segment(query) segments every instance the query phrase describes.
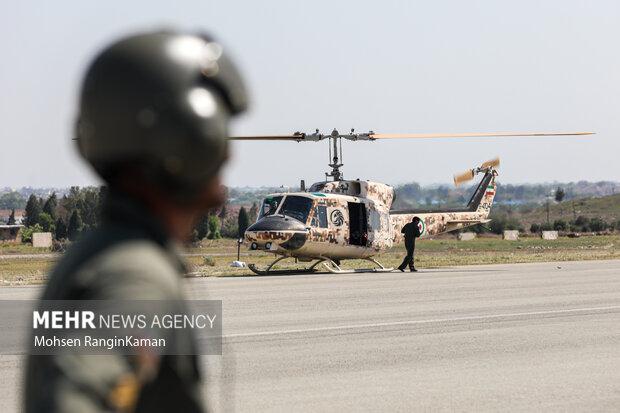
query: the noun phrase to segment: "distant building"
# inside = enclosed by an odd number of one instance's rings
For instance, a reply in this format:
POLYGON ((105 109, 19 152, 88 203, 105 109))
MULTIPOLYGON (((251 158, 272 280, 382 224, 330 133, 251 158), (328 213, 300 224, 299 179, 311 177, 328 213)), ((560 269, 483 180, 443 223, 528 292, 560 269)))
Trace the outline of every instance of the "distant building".
MULTIPOLYGON (((12 210, 10 209, 0 209, 0 224, 4 224, 8 222, 7 221, 10 215, 12 210)), ((15 218, 16 224, 22 224, 23 222, 23 215, 25 214, 25 210, 21 209, 16 209, 15 212, 15 218)))
POLYGON ((0 224, 0 241, 5 242, 21 242, 21 235, 19 230, 24 226, 20 224, 9 225, 5 224, 0 224))

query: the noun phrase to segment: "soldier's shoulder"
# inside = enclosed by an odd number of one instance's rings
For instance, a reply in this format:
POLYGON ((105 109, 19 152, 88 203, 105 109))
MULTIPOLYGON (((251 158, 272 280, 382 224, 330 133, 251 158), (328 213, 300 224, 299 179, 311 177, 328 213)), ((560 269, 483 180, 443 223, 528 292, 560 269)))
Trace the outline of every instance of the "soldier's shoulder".
POLYGON ((63 258, 54 271, 50 279, 50 286, 64 284, 65 288, 85 292, 89 298, 110 299, 176 299, 180 294, 180 281, 183 270, 178 257, 165 247, 150 239, 142 237, 112 237, 104 231, 97 231, 78 242, 63 258))
POLYGON ((178 274, 180 270, 176 265, 174 257, 171 252, 161 245, 149 239, 134 239, 132 240, 125 240, 109 246, 91 259, 90 265, 100 271, 107 271, 112 272, 119 271, 125 271, 131 274, 140 274, 144 273, 151 274, 158 276, 164 274, 178 274))

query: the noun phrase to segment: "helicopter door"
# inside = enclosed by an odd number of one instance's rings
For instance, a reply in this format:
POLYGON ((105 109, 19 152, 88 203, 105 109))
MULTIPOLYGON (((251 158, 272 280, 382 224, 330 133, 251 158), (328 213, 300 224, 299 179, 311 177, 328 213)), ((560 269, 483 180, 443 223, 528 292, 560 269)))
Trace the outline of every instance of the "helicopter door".
POLYGON ((349 219, 349 232, 350 236, 349 243, 351 245, 366 246, 368 239, 368 229, 366 208, 364 204, 350 202, 348 203, 349 219))

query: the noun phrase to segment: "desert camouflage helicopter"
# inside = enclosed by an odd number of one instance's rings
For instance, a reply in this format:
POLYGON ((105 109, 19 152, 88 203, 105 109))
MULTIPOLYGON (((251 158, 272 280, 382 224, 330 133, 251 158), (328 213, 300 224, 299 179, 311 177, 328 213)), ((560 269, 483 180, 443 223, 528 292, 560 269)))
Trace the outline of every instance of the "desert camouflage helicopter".
POLYGON ((267 268, 259 268, 250 263, 249 268, 258 275, 287 272, 274 270, 274 265, 287 258, 294 258, 298 261, 312 263, 305 271, 315 271, 320 263, 332 273, 350 272, 340 267, 342 259, 363 259, 372 263, 372 267, 356 271, 390 272, 394 269, 385 267, 373 257, 402 239, 401 228, 415 217, 420 217, 419 227, 422 239, 475 225, 490 222, 489 215, 496 191, 496 178, 498 174, 499 158, 485 162, 475 168, 454 176, 455 185, 470 181, 478 174, 482 174, 482 178, 466 206, 456 209, 391 211, 394 194, 394 188, 386 184, 364 180, 344 180, 342 173, 342 139, 353 141, 373 141, 381 139, 412 138, 436 138, 586 135, 591 132, 547 133, 475 133, 453 134, 395 134, 357 133, 352 129, 349 134, 340 134, 335 128, 330 135, 320 134, 317 128, 316 133, 308 134, 297 132, 291 135, 251 136, 232 137, 231 140, 267 140, 304 142, 328 140, 332 171, 325 174, 325 181, 315 183, 306 191, 303 181, 299 192, 287 192, 270 194, 264 199, 256 222, 247 229, 244 236, 251 250, 262 250, 274 253, 277 257, 267 268))

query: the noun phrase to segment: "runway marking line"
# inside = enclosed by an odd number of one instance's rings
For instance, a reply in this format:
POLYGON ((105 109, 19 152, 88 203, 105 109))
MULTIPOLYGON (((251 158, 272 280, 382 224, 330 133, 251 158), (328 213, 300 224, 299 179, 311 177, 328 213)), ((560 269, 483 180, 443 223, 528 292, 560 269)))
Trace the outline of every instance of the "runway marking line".
POLYGON ((527 316, 550 315, 571 314, 575 314, 613 310, 620 310, 620 306, 609 306, 607 307, 597 307, 570 309, 541 311, 514 313, 509 313, 488 315, 463 317, 420 320, 414 320, 390 322, 335 326, 331 326, 303 329, 295 329, 233 334, 223 335, 223 339, 233 338, 252 337, 269 336, 290 334, 342 330, 349 330, 369 328, 386 327, 396 326, 455 322, 464 321, 478 321, 527 316))

